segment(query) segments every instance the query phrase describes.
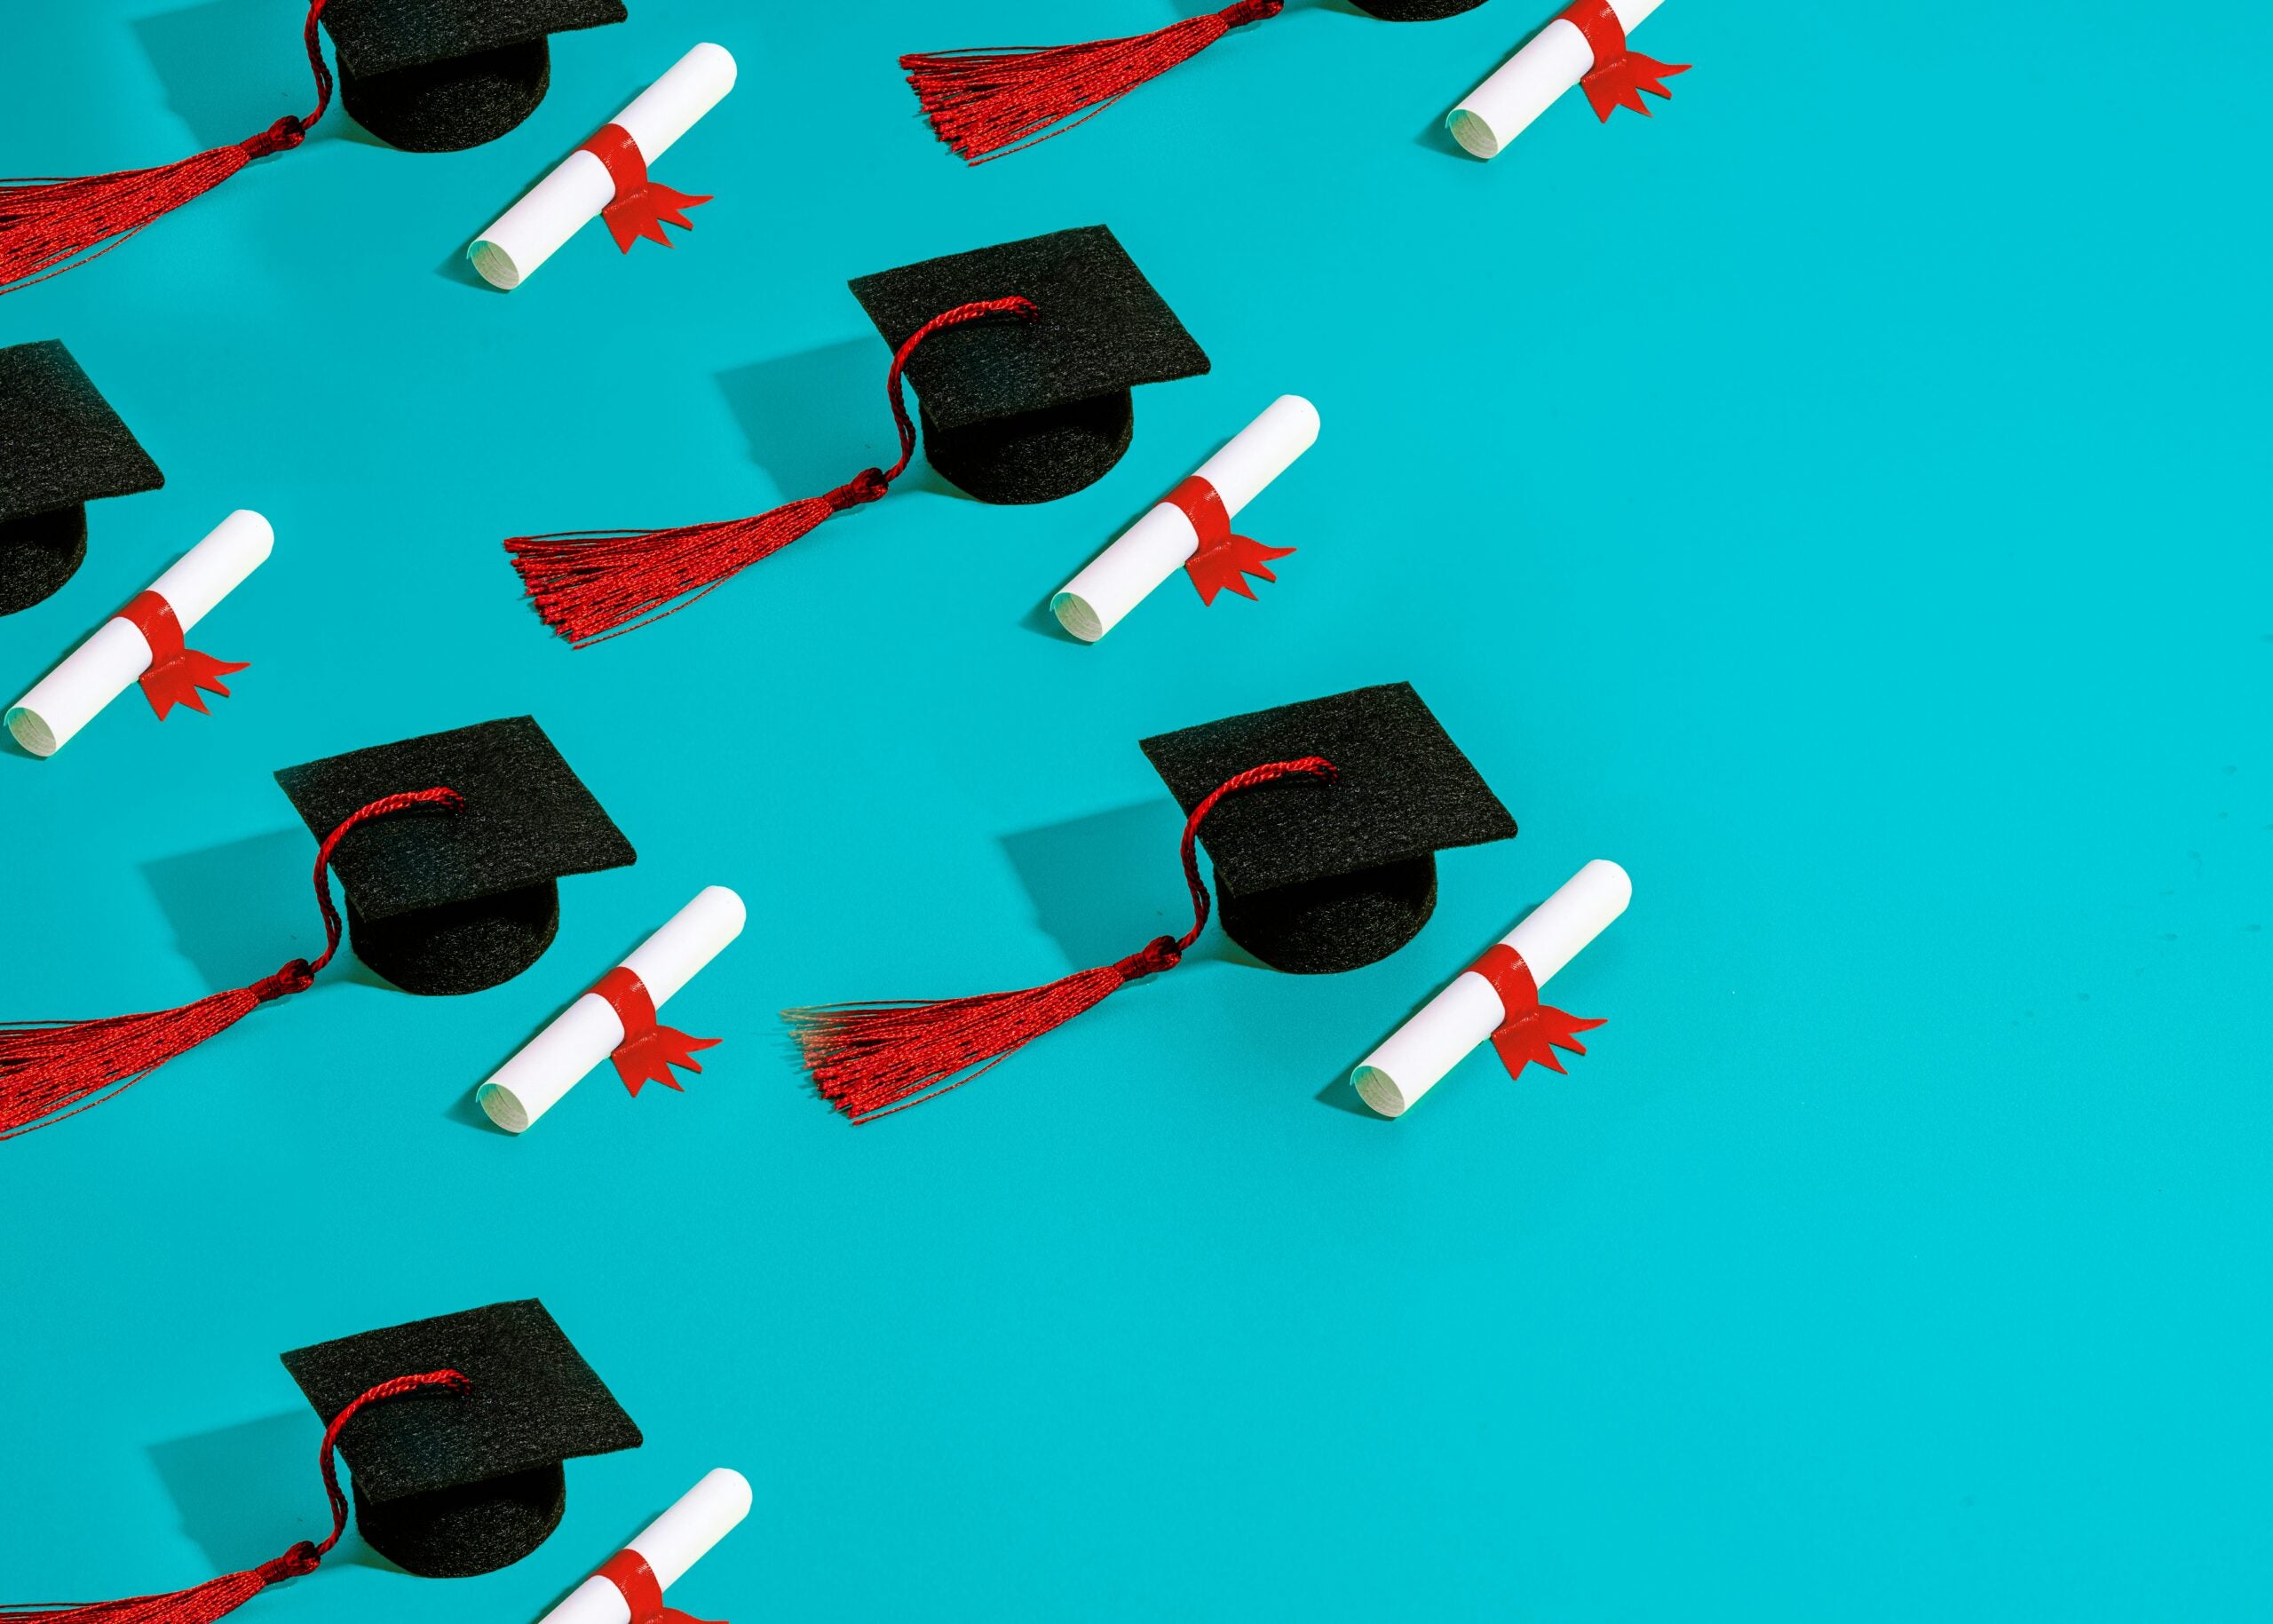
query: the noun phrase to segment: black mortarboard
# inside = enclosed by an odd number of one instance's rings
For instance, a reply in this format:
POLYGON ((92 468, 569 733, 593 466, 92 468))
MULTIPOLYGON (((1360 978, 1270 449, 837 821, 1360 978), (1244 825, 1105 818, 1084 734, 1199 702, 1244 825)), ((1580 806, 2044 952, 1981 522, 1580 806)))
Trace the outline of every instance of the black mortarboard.
POLYGON ((1379 18, 1395 21, 1422 21, 1445 19, 1473 9, 1483 4, 1485 0, 1353 0, 1358 8, 1379 18))
POLYGON ((1021 504, 1054 500, 1083 488, 1112 470, 1133 435, 1133 386, 1206 374, 1209 360, 1107 227, 1099 225, 941 257, 851 281, 850 289, 895 352, 930 319, 966 303, 1018 295, 1033 302, 1039 314, 1030 322, 973 322, 932 335, 912 358, 906 374, 919 400, 926 455, 935 471, 981 501, 1021 504))
POLYGON ((338 56, 341 103, 362 126, 400 149, 450 152, 480 145, 511 131, 539 105, 550 83, 549 34, 623 22, 628 14, 622 0, 331 0, 322 16, 338 56))
POLYGON ((642 1433, 540 1303, 534 1299, 497 1304, 329 1342, 283 1354, 281 1361, 327 1426, 360 1394, 398 1377, 449 1369, 468 1379, 463 1392, 414 1396, 363 1409, 343 1429, 338 1446, 351 1470, 356 1523, 367 1544, 405 1570, 425 1578, 469 1577, 501 1569, 533 1552, 558 1525, 565 1509, 565 1461, 640 1447, 642 1433))
POLYGON ((1264 763, 1318 755, 1334 764, 1340 776, 1329 790, 1296 780, 1268 785, 1220 803, 1201 830, 1200 839, 1213 860, 1224 929, 1240 946, 1273 968, 1302 973, 1343 971, 1379 961, 1410 940, 1430 917, 1436 897, 1435 852, 1515 836, 1516 821, 1409 685, 1400 682, 1246 715, 1145 740, 1141 747, 1187 812, 1233 776, 1264 763))
POLYGON ((346 917, 355 952, 365 964, 407 991, 426 994, 472 993, 503 982, 535 963, 552 939, 558 921, 558 878, 630 865, 637 858, 630 844, 531 717, 520 716, 365 749, 277 772, 276 778, 311 830, 322 840, 360 807, 390 795, 442 786, 458 791, 464 805, 451 816, 383 819, 356 828, 341 842, 331 861, 347 896, 346 917))
POLYGON ((87 534, 86 502, 160 488, 164 476, 59 341, 51 340, 0 349, 0 614, 14 613, 44 600, 71 578, 85 555, 87 534))

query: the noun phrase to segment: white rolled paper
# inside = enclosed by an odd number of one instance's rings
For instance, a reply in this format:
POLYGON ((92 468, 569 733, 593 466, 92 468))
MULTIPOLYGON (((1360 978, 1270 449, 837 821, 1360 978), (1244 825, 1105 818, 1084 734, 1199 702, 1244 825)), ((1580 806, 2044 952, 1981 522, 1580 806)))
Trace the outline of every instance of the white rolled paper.
MULTIPOLYGON (((611 1003, 597 993, 586 992, 527 1043, 477 1089, 477 1102, 495 1125, 511 1133, 522 1133, 622 1043, 626 1033, 611 1003)), ((707 887, 622 961, 641 980, 658 1010, 741 933, 746 922, 745 906, 733 890, 716 885, 707 887)))
MULTIPOLYGON (((1447 129, 1458 144, 1472 154, 1486 160, 1496 155, 1565 92, 1577 86, 1595 65, 1593 51, 1579 27, 1558 15, 1447 115, 1447 129)), ((1662 4, 1662 0, 1612 0, 1612 8, 1624 28, 1629 33, 1662 4)))
MULTIPOLYGON (((140 630, 131 621, 115 615, 7 710, 4 725, 25 749, 42 758, 54 754, 99 712, 149 669, 154 654, 140 630)), ((166 599, 185 635, 271 555, 274 535, 267 520, 257 512, 242 509, 231 513, 148 588, 166 599)))
MULTIPOLYGON (((1505 1008, 1488 978, 1472 970, 1462 972, 1353 1071, 1350 1081, 1366 1104, 1384 1116, 1398 1117, 1494 1033, 1506 1019, 1505 1008)), ((1541 987, 1626 909, 1631 899, 1631 881, 1619 864, 1594 859, 1501 939, 1521 955, 1536 982, 1541 987)))
MULTIPOLYGON (((661 1589, 667 1590, 747 1517, 754 1501, 750 1485, 740 1472, 722 1468, 712 1470, 628 1546, 645 1561, 661 1589)), ((631 1624, 631 1612, 625 1596, 612 1580, 596 1574, 586 1580, 541 1620, 541 1624, 631 1624)))
MULTIPOLYGON (((478 273, 497 289, 509 290, 519 285, 580 229, 600 215, 616 194, 606 166, 593 153, 575 150, 492 225, 468 250, 478 273)), ((724 47, 708 43, 696 45, 611 122, 628 131, 650 165, 729 93, 736 80, 736 61, 724 47)))
MULTIPOLYGON (((1051 612, 1070 634, 1086 642, 1097 642, 1136 605, 1184 566, 1200 544, 1196 532, 1184 511, 1166 500, 1157 504, 1054 595, 1051 612)), ((1317 408, 1303 397, 1283 394, 1195 471, 1216 489, 1229 515, 1233 517, 1315 443, 1321 425, 1317 408)))

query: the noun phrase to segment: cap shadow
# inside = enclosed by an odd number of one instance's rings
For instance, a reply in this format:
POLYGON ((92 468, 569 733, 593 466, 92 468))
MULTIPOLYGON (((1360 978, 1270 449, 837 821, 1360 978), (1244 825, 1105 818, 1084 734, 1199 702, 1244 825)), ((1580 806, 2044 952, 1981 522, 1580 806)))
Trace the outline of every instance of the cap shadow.
MULTIPOLYGON (((717 373, 714 379, 748 441, 751 459, 769 475, 783 502, 822 494, 851 480, 867 466, 887 466, 898 457, 898 445, 884 387, 889 360, 878 340, 872 337, 836 343, 717 373)), ((962 495, 931 470, 920 452, 896 487, 957 497, 962 495)))
POLYGON ((304 1410, 275 1414, 226 1428, 153 1445, 146 1452, 178 1511, 181 1529, 220 1573, 241 1571, 276 1557, 299 1539, 320 1540, 329 1527, 321 1482, 313 1467, 322 1432, 313 1412, 304 1410))
MULTIPOLYGON (((1033 902, 1036 925, 1057 942, 1076 969, 1111 963, 1137 951, 1158 935, 1181 935, 1190 923, 1189 904, 1176 858, 1183 821, 1173 802, 1163 798, 1003 836, 999 842, 1033 902)), ((1217 931, 1205 932, 1188 957, 1263 969, 1261 963, 1217 931)))
POLYGON ((174 950, 191 963, 211 991, 247 986, 297 956, 311 956, 321 945, 306 940, 318 918, 310 889, 311 844, 305 831, 294 827, 144 863, 142 875, 175 932, 174 950))
POLYGON ((281 7, 273 0, 207 0, 202 4, 132 20, 131 26, 165 91, 169 109, 186 125, 202 147, 231 145, 259 133, 285 114, 303 115, 313 109, 314 92, 298 27, 305 9, 281 7))

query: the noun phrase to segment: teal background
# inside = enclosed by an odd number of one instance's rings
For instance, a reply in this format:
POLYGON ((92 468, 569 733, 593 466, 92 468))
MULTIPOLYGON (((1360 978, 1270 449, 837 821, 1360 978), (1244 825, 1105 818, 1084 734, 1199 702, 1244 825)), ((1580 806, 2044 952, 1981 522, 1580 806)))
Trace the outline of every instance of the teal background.
MULTIPOLYGON (((103 1596, 187 1585, 321 1530, 313 1423, 274 1356, 311 1341, 518 1295, 542 1295, 646 1430, 644 1450, 573 1465, 567 1521, 535 1557, 479 1581, 412 1580, 358 1547, 242 1612, 266 1624, 531 1620, 710 1465, 748 1472, 757 1509, 674 1597, 728 1620, 2243 1620, 2269 1612, 2268 1330, 2273 621, 2263 489, 2265 12, 2171 26, 2125 4, 1668 5, 1636 44, 1695 67, 1654 117, 1598 125, 1572 97, 1488 166, 1453 150, 1437 122, 1551 7, 1505 0, 1428 28, 1300 4, 1038 152, 970 171, 931 141, 891 60, 902 50, 1129 32, 1178 15, 1164 0, 783 5, 635 0, 629 26, 562 40, 543 107, 494 146, 436 158, 381 148, 342 117, 92 266, 0 302, 0 344, 62 337, 167 471, 164 491, 100 505, 87 566, 59 597, 0 624, 0 686, 13 695, 234 505, 273 519, 277 553, 194 640, 253 666, 217 714, 157 724, 130 693, 51 762, 0 755, 2 1013, 28 1018, 161 1007, 252 979, 318 941, 306 838, 268 773, 320 754, 533 711, 640 848, 637 867, 570 883, 560 939, 531 973, 478 997, 414 1001, 347 963, 93 1114, 0 1150, 0 1600, 103 1596), (1013 988, 1121 955, 1181 919, 1175 809, 1135 747, 1150 732, 1397 678, 1412 680, 1520 818, 1520 840, 1447 857, 1436 919, 1406 952, 1334 980, 1259 970, 1220 939, 939 1105, 854 1132, 804 1091, 772 1012, 796 1002, 1013 988), (883 352, 843 283, 923 256, 1107 221, 1214 357, 1212 376, 1144 392, 1133 452, 1107 480, 1054 506, 989 510, 917 473, 661 628, 576 654, 526 609, 498 541, 520 531, 730 518, 834 485, 889 451, 883 352), (1634 907, 1553 988, 1606 1026, 1568 1079, 1472 1060, 1400 1123, 1364 1115, 1338 1081, 1382 1034, 1585 859, 1627 864, 1634 907), (492 1066, 704 883, 741 889, 752 927, 669 1011, 723 1044, 683 1097, 591 1079, 522 1140, 489 1130, 468 1101, 492 1066), (1325 436, 1241 527, 1298 552, 1256 605, 1165 590, 1094 649, 1056 634, 1046 595, 1275 393, 1315 399, 1325 436), (740 89, 656 168, 712 202, 675 248, 618 256, 595 225, 510 297, 460 268, 466 239, 699 38, 736 51, 740 89)), ((68 174, 165 161, 309 105, 294 0, 32 0, 0 21, 0 170, 68 174)))

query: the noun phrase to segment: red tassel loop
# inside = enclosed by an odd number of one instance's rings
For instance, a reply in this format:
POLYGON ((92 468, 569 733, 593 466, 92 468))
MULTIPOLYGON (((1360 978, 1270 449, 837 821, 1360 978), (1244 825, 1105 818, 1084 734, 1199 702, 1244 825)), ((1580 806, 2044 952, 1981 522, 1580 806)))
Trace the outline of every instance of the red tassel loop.
POLYGON ((345 1533, 350 1503, 338 1481, 335 1454, 338 1437, 350 1420, 366 1406, 427 1389, 440 1388, 460 1396, 471 1389, 467 1378, 455 1369, 394 1378, 364 1392, 342 1410, 328 1429, 320 1453, 320 1464, 333 1517, 331 1534, 319 1543, 302 1541, 285 1554, 257 1568, 222 1576, 185 1591, 97 1604, 27 1604, 0 1606, 0 1624, 213 1624, 272 1585, 313 1573, 345 1533))
POLYGON ((438 788, 386 796, 358 809, 322 843, 314 868, 314 885, 325 927, 328 946, 315 960, 296 959, 250 986, 217 993, 180 1008, 84 1021, 0 1023, 0 1143, 44 1127, 103 1103, 165 1063, 226 1030, 263 1003, 306 989, 336 954, 345 928, 329 892, 326 874, 335 850, 348 832, 367 821, 417 805, 438 805, 454 811, 463 804, 456 790, 438 788))
POLYGON ((257 159, 297 147, 328 108, 334 82, 320 49, 318 22, 327 0, 312 0, 303 33, 317 89, 317 107, 305 118, 287 115, 258 135, 163 166, 72 178, 39 178, 0 179, 0 296, 41 281, 107 252, 164 214, 206 193, 257 159))
POLYGON ((1134 89, 1190 59, 1235 28, 1274 18, 1283 10, 1283 0, 1240 0, 1218 12, 1193 17, 1143 35, 1043 49, 989 47, 902 56, 900 63, 939 138, 973 165, 1018 150, 1084 123, 1134 89))
POLYGON ((736 574, 813 530, 836 513, 881 499, 911 463, 917 432, 901 395, 903 373, 916 348, 936 331, 991 315, 1010 313, 1030 321, 1040 313, 1031 301, 1016 296, 963 304, 930 320, 899 347, 888 371, 887 392, 899 439, 900 458, 889 471, 871 467, 825 495, 797 500, 756 517, 655 530, 606 530, 513 537, 503 543, 530 598, 546 623, 579 647, 638 629, 691 606, 736 574))
POLYGON ((1210 897, 1199 872, 1196 845, 1200 826, 1221 801, 1241 791, 1291 777, 1306 776, 1331 785, 1339 772, 1324 757, 1310 757, 1262 764, 1237 774, 1208 796, 1189 815, 1180 851, 1194 912, 1193 926, 1181 938, 1161 937, 1113 965, 1089 969, 1030 990, 930 1002, 905 1001, 799 1009, 784 1011, 820 1091, 841 1113, 859 1124, 939 1097, 989 1071, 1025 1044, 1084 1012, 1130 981, 1173 969, 1197 939, 1210 915, 1210 897))

